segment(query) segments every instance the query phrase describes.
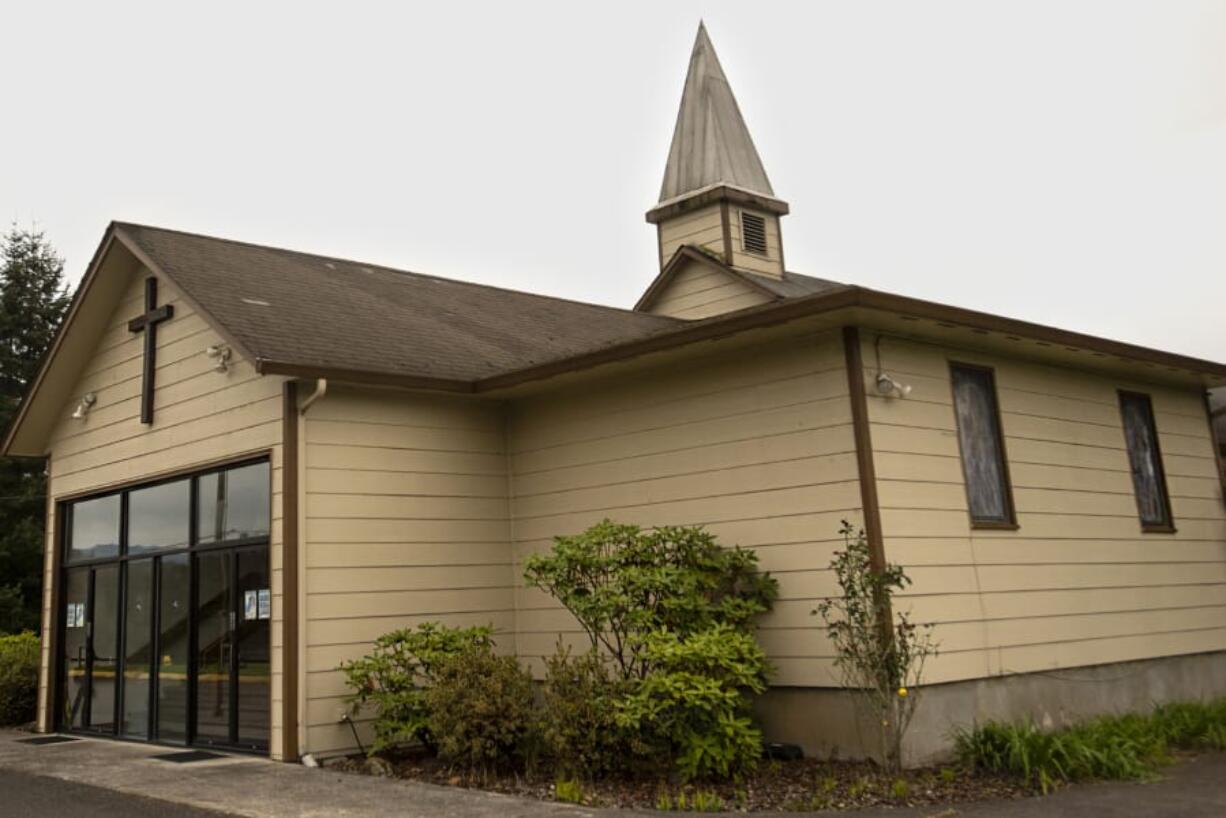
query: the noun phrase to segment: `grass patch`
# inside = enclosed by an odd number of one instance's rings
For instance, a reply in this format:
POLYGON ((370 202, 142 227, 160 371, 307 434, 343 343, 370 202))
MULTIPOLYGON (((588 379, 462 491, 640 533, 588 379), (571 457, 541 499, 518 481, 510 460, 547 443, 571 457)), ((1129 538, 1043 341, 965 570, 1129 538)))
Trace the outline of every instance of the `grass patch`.
POLYGON ((1170 761, 1174 750, 1226 749, 1226 698, 1207 703, 1179 703, 1159 706, 1151 713, 1103 717, 1056 731, 1044 731, 1031 721, 1014 723, 989 722, 970 730, 961 730, 955 735, 957 753, 964 764, 978 770, 1020 777, 1045 793, 1059 783, 1091 779, 1131 780, 1149 778, 1170 761))

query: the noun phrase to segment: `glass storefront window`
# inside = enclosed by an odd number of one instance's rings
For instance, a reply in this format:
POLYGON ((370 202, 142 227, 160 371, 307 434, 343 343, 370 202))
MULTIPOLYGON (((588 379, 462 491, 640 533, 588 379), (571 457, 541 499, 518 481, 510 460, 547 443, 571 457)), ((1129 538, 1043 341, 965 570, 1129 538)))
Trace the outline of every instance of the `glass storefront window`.
POLYGON ((267 461, 224 471, 203 475, 198 480, 198 543, 203 544, 252 539, 269 536, 270 520, 270 467, 267 461))
POLYGON ((189 543, 190 509, 190 480, 179 480, 142 489, 130 491, 128 501, 128 554, 136 554, 187 547, 189 543))
POLYGON ((269 573, 270 465, 265 461, 225 468, 69 503, 64 509, 65 567, 62 576, 61 641, 62 661, 57 693, 57 728, 180 744, 214 745, 266 751, 271 711, 270 666, 272 599, 269 573))
POLYGON ((70 507, 69 539, 67 561, 72 562, 117 556, 119 552, 121 496, 117 494, 74 503, 70 507))

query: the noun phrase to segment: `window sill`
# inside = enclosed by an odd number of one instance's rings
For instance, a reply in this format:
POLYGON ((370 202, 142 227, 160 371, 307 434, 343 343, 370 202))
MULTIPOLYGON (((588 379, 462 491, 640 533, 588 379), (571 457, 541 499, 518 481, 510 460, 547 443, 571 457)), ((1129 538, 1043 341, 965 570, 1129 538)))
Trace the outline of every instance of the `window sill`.
POLYGON ((1020 525, 1015 522, 972 521, 971 526, 972 530, 1002 530, 1015 531, 1020 529, 1020 525))
POLYGON ((1142 524, 1142 533, 1173 534, 1177 533, 1177 528, 1171 525, 1160 526, 1156 525, 1146 525, 1142 524))

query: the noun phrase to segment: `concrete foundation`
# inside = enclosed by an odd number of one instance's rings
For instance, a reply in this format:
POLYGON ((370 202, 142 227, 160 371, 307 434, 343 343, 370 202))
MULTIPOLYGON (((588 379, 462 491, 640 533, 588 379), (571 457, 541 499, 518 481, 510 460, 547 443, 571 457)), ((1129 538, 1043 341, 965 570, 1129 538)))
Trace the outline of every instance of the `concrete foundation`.
MULTIPOLYGON (((1044 727, 1054 728, 1104 714, 1146 711, 1161 702, 1202 700, 1226 695, 1226 651, 995 677, 927 686, 916 692, 919 696, 915 717, 904 743, 904 758, 909 767, 936 763, 951 757, 954 733, 959 728, 990 720, 1009 721, 1031 718, 1044 727)), ((773 688, 759 700, 756 710, 768 740, 799 744, 809 756, 872 759, 879 756, 877 727, 869 714, 859 712, 855 698, 845 690, 829 688, 773 688)))

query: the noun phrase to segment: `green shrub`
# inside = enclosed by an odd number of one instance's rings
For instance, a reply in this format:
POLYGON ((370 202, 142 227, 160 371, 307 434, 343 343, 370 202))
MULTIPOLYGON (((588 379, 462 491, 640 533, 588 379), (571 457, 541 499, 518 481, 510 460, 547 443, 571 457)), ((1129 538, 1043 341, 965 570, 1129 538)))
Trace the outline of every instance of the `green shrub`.
POLYGON ((40 644, 37 636, 28 631, 20 634, 0 637, 0 725, 14 725, 27 723, 35 718, 37 696, 40 644))
POLYGON ((629 747, 615 717, 616 707, 627 691, 627 682, 612 678, 606 663, 595 650, 573 658, 570 651, 560 645, 554 655, 546 659, 546 673, 541 690, 541 736, 545 749, 559 772, 572 775, 597 776, 626 767, 629 747))
POLYGON ((1223 749, 1226 745, 1226 698, 1209 703, 1184 703, 1159 706, 1149 715, 1134 714, 1102 717, 1056 731, 1043 731, 1032 722, 1005 724, 992 722, 955 734, 957 751, 964 763, 977 769, 1017 776, 1047 792, 1058 783, 1087 779, 1143 779, 1153 776, 1159 767, 1169 762, 1173 749, 1223 749))
POLYGON ((1155 727, 1172 747, 1191 750, 1201 749, 1226 750, 1226 697, 1206 704, 1198 703, 1175 703, 1158 706, 1153 715, 1155 727))
POLYGON ((573 614, 588 636, 593 648, 603 648, 623 679, 643 679, 652 671, 645 644, 649 634, 663 630, 682 638, 721 623, 748 633, 756 616, 769 610, 777 594, 777 583, 770 575, 757 572, 757 555, 745 549, 720 547, 713 535, 697 527, 664 527, 647 530, 606 520, 575 536, 556 538, 552 552, 529 557, 524 574, 529 583, 548 592, 573 614))
POLYGON ((555 783, 555 799, 560 802, 576 804, 581 804, 585 795, 582 784, 578 780, 572 779, 559 778, 555 783))
POLYGON ((429 730, 437 744, 438 755, 442 760, 474 770, 487 770, 507 767, 522 758, 534 724, 534 691, 532 679, 513 656, 496 656, 488 644, 477 644, 452 657, 444 659, 435 670, 435 684, 424 691, 423 697, 428 713, 429 730))
POLYGON ((488 627, 450 628, 435 622, 427 622, 414 629, 402 629, 378 637, 369 656, 340 665, 348 684, 354 691, 349 700, 354 713, 363 705, 372 704, 375 708, 374 726, 376 738, 369 752, 373 754, 395 744, 419 741, 431 749, 438 748, 430 724, 430 715, 425 693, 435 682, 440 665, 469 649, 492 647, 492 630, 488 627))
POLYGON ((765 691, 768 666, 764 652, 752 636, 727 625, 718 625, 683 638, 661 630, 646 639, 643 659, 652 670, 617 707, 618 725, 635 733, 638 753, 662 756, 673 763, 683 779, 738 776, 755 768, 761 753, 761 733, 753 725, 749 714, 750 696, 765 691))

